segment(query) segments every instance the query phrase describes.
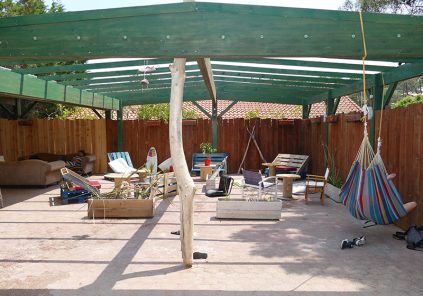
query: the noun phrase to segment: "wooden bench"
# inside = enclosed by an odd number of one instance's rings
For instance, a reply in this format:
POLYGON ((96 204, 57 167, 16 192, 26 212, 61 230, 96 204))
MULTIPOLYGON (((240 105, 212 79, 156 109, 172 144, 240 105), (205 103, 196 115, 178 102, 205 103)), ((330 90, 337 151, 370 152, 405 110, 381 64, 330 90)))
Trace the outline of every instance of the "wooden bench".
POLYGON ((228 155, 227 153, 213 153, 209 154, 197 153, 193 153, 192 158, 192 164, 191 175, 196 175, 196 176, 200 174, 200 169, 199 165, 204 165, 204 161, 207 159, 211 159, 211 163, 212 167, 213 167, 219 164, 223 161, 225 160, 223 164, 219 169, 220 172, 219 175, 222 171, 225 175, 227 172, 227 162, 225 159, 228 155))
POLYGON ((306 155, 284 154, 278 154, 274 160, 270 163, 264 163, 262 164, 269 167, 269 176, 274 176, 277 170, 279 165, 287 168, 284 172, 288 172, 293 173, 300 175, 304 175, 307 171, 308 166, 310 159, 310 157, 306 155))

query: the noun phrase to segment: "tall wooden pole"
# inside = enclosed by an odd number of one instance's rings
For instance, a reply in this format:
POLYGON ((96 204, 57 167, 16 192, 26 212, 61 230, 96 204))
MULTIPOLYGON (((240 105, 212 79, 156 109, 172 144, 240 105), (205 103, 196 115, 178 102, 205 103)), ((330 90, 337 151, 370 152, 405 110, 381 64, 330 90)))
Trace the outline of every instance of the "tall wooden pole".
POLYGON ((170 65, 172 81, 171 86, 170 109, 169 120, 169 131, 171 158, 177 181, 181 208, 180 213, 181 227, 180 231, 181 247, 183 262, 186 267, 191 267, 193 262, 193 202, 196 189, 188 169, 183 148, 182 133, 182 114, 183 94, 185 78, 185 67, 186 59, 182 58, 175 58, 174 63, 170 65))

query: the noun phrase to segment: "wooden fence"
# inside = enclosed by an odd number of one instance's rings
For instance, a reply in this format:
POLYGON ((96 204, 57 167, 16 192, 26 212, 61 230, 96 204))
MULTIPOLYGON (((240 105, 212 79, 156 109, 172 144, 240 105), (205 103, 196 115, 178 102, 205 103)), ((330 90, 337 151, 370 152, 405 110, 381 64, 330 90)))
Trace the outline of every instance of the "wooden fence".
POLYGON ((106 120, 50 120, 36 119, 23 121, 0 119, 0 155, 4 155, 6 161, 14 161, 21 157, 29 156, 33 154, 42 152, 58 154, 68 154, 75 153, 82 149, 88 153, 96 155, 95 172, 103 172, 107 171, 106 148, 107 150, 106 133, 106 120))
MULTIPOLYGON (((219 151, 229 153, 228 165, 230 173, 237 172, 249 139, 247 128, 252 130, 255 125, 256 139, 266 161, 272 161, 279 152, 311 155, 309 172, 315 174, 323 174, 325 169, 323 148, 326 141, 326 128, 328 132, 328 145, 330 153, 335 155, 337 169, 342 179, 346 177, 357 152, 363 136, 363 125, 354 114, 340 114, 331 122, 322 122, 316 119, 285 121, 266 119, 245 120, 241 119, 231 119, 219 120, 219 151)), ((73 153, 81 149, 97 155, 95 172, 107 172, 107 152, 117 151, 117 122, 110 120, 46 120, 36 119, 29 121, 13 121, 0 119, 0 155, 4 155, 6 160, 15 160, 19 157, 41 152, 48 152, 60 154, 73 153)), ((394 181, 404 201, 423 201, 423 103, 403 108, 383 111, 382 137, 382 157, 389 172, 396 172, 397 176, 394 181)), ((124 150, 129 152, 135 166, 144 164, 149 147, 156 147, 160 162, 170 157, 168 124, 158 121, 124 121, 124 150)), ((201 119, 183 121, 183 138, 186 160, 190 169, 192 153, 201 151, 199 147, 202 142, 211 142, 211 121, 201 119)), ((250 169, 262 169, 261 162, 256 146, 251 142, 244 167, 250 169)), ((423 205, 420 205, 411 217, 413 223, 423 224, 423 205)), ((380 111, 375 115, 377 128, 379 127, 380 111)), ((400 225, 407 225, 409 220, 400 221, 400 225)))

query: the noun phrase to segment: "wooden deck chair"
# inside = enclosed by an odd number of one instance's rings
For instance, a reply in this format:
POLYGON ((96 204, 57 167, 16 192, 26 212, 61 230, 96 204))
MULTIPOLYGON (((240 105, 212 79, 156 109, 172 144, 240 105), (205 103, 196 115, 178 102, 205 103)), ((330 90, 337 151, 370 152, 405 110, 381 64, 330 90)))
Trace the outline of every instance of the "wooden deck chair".
POLYGON ((320 193, 320 199, 323 206, 324 204, 324 198, 325 194, 324 193, 324 189, 327 183, 327 181, 329 174, 329 168, 327 168, 324 176, 311 175, 307 175, 306 180, 305 201, 307 204, 308 200, 308 195, 312 193, 320 193))
POLYGON ((110 162, 114 160, 119 159, 119 158, 124 159, 129 167, 133 168, 133 164, 130 157, 128 152, 109 152, 111 153, 107 153, 109 161, 110 162))
POLYGON ((291 172, 303 176, 301 177, 305 177, 310 159, 311 158, 307 155, 285 154, 278 154, 272 163, 277 164, 276 167, 276 171, 281 170, 285 172, 291 172))

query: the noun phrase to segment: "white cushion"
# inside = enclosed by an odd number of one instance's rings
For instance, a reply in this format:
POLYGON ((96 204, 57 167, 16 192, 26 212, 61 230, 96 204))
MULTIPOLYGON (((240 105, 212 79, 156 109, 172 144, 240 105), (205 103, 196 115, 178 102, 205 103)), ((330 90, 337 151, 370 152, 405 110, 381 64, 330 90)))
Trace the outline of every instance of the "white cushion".
POLYGON ((129 167, 126 161, 122 158, 118 158, 108 163, 112 170, 116 173, 128 173, 135 172, 136 170, 136 169, 129 167))
POLYGON ((171 164, 172 166, 172 160, 173 159, 169 158, 167 159, 158 165, 158 167, 161 171, 166 172, 168 172, 170 169, 171 164))

